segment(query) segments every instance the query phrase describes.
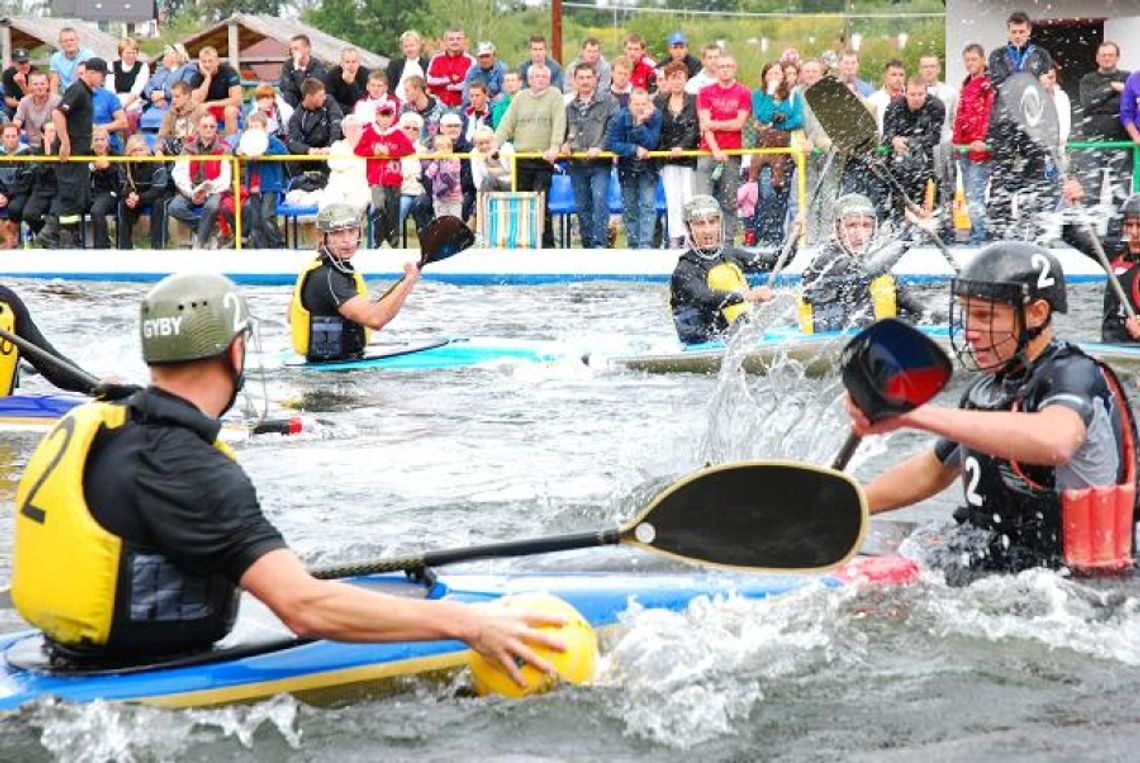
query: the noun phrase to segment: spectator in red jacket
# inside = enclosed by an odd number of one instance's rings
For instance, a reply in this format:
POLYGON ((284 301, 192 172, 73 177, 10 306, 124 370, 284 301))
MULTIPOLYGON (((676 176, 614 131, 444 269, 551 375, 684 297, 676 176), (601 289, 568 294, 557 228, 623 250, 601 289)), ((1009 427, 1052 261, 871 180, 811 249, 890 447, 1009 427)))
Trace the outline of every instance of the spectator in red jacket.
POLYGON ((963 83, 953 126, 953 144, 957 146, 966 145, 969 149, 958 161, 965 189, 971 226, 970 245, 982 245, 987 237, 986 191, 992 169, 992 158, 985 141, 996 92, 987 73, 985 53, 981 45, 973 43, 964 48, 963 58, 967 76, 963 83))
POLYGON ((369 244, 375 247, 386 240, 393 247, 397 246, 400 195, 403 178, 400 159, 414 152, 413 146, 406 134, 401 131, 396 123, 396 109, 386 102, 377 108, 375 121, 365 127, 364 131, 354 150, 357 155, 367 157, 367 176, 372 196, 373 241, 369 244))
POLYGON ((465 79, 468 71, 475 63, 475 59, 466 52, 466 35, 461 28, 451 28, 444 35, 444 50, 431 57, 425 77, 430 93, 448 108, 457 108, 462 104, 465 79))
POLYGON ((643 89, 652 94, 656 91, 656 72, 657 62, 647 54, 645 39, 639 34, 632 34, 627 37, 624 43, 624 51, 632 66, 630 83, 634 89, 643 89))

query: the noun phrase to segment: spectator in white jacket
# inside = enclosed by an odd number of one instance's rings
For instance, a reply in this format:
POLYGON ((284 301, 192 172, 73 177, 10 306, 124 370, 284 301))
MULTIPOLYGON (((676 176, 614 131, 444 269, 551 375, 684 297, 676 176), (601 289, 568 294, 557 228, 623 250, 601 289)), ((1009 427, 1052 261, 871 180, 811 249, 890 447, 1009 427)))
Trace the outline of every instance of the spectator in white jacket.
POLYGON ((371 193, 367 179, 367 160, 363 157, 355 155, 354 150, 363 133, 364 126, 357 116, 351 114, 342 119, 341 126, 343 137, 331 144, 327 162, 330 172, 327 184, 321 192, 317 208, 322 209, 332 204, 341 203, 350 205, 363 215, 371 202, 371 193))

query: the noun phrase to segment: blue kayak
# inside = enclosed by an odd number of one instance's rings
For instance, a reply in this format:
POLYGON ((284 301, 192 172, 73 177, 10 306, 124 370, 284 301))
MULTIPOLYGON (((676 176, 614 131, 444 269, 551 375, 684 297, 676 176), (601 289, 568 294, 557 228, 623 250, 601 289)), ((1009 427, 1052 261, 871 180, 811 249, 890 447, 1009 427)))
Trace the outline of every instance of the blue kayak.
MULTIPOLYGON (((743 367, 748 373, 765 374, 775 365, 793 361, 802 365, 806 374, 817 376, 839 371, 839 352, 858 329, 804 335, 795 326, 769 327, 744 354, 743 367)), ((635 354, 606 358, 606 363, 617 367, 653 373, 715 373, 719 371, 727 349, 725 342, 708 342, 688 346, 673 352, 635 354)), ((1140 344, 1110 344, 1084 341, 1078 343, 1085 351, 1115 367, 1140 369, 1140 344)), ((922 332, 950 350, 949 327, 945 325, 917 326, 922 332)))
POLYGON ((491 338, 447 338, 435 340, 384 345, 370 345, 363 357, 341 361, 311 363, 293 354, 283 364, 288 367, 316 371, 346 371, 364 369, 410 370, 449 369, 508 363, 551 363, 570 355, 569 347, 553 342, 491 338))
MULTIPOLYGON (((212 652, 148 664, 53 672, 44 655, 38 630, 0 635, 0 710, 10 710, 48 696, 76 703, 98 700, 138 702, 169 707, 201 706, 264 699, 283 692, 310 702, 332 702, 390 692, 406 677, 448 673, 465 665, 469 652, 463 643, 450 641, 349 644, 321 640, 303 641, 294 638, 266 608, 246 595, 235 631, 212 652)), ((375 576, 349 579, 350 583, 400 595, 467 602, 486 602, 508 594, 540 591, 559 596, 574 605, 595 628, 614 626, 633 602, 642 607, 682 610, 700 596, 735 595, 755 599, 781 595, 815 581, 832 588, 852 583, 902 584, 916 579, 918 565, 899 556, 858 557, 825 576, 782 574, 735 574, 696 572, 629 574, 608 572, 532 573, 501 575, 442 575, 430 586, 412 582, 402 576, 375 576)))
MULTIPOLYGON (((39 394, 17 394, 0 398, 0 432, 46 432, 58 422, 60 418, 77 406, 89 401, 90 398, 73 395, 39 394)), ((322 425, 320 421, 308 415, 291 415, 284 418, 267 419, 263 421, 224 418, 220 438, 228 442, 239 442, 248 439, 251 435, 268 434, 289 435, 319 431, 322 425)))

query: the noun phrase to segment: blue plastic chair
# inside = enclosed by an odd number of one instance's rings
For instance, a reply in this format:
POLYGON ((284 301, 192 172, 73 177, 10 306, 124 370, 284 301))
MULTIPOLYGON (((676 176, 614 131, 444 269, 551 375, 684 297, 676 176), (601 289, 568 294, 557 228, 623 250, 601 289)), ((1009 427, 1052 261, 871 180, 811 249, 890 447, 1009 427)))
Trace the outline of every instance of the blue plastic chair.
POLYGON ((574 195, 570 176, 566 174, 554 174, 552 177, 549 197, 547 202, 548 208, 552 217, 557 216, 559 223, 559 235, 563 248, 568 248, 571 234, 571 216, 577 212, 576 201, 574 195))

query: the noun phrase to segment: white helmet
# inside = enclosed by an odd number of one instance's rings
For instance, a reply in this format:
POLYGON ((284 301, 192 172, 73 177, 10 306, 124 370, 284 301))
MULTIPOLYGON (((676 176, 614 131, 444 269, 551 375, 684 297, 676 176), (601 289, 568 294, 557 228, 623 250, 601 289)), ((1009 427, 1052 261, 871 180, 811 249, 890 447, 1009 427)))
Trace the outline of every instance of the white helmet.
POLYGON ((683 219, 686 230, 686 246, 700 256, 707 259, 712 259, 718 256, 723 249, 725 237, 724 233, 723 214, 719 204, 712 196, 701 194, 693 197, 686 203, 683 209, 683 219), (691 223, 695 221, 712 219, 720 220, 720 231, 714 246, 698 247, 692 234, 691 223))
POLYGON ((869 198, 864 195, 856 193, 849 193, 839 197, 835 204, 834 232, 837 243, 848 255, 862 257, 872 250, 874 241, 878 233, 877 211, 869 198), (846 220, 854 217, 869 218, 873 221, 873 228, 871 234, 863 244, 858 251, 852 248, 843 232, 843 225, 846 220))

